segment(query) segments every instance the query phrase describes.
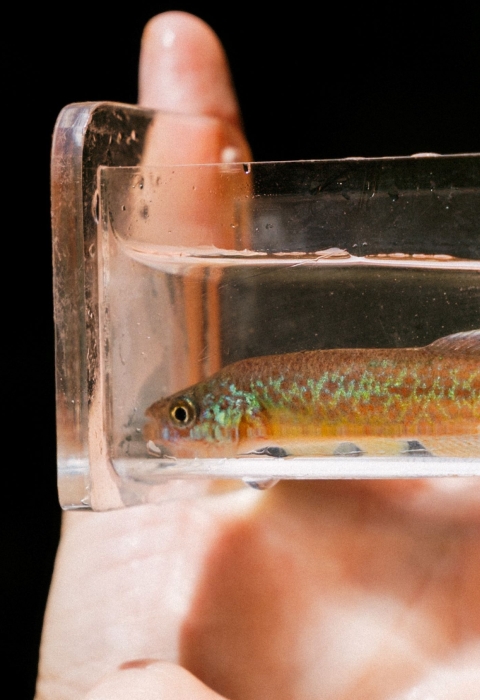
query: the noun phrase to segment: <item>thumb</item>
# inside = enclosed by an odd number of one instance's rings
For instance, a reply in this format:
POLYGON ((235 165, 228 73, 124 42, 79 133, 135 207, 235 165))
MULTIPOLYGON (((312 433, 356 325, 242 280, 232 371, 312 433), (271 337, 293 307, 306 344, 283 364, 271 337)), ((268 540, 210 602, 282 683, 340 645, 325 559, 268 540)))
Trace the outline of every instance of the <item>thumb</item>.
MULTIPOLYGON (((146 26, 142 41, 139 75, 139 104, 158 110, 150 127, 141 164, 150 168, 185 164, 237 163, 251 160, 251 153, 242 129, 239 109, 225 53, 218 38, 210 27, 197 17, 183 12, 167 12, 154 17, 146 26)), ((213 246, 222 249, 249 248, 249 235, 246 204, 251 184, 241 167, 227 172, 217 168, 177 169, 174 174, 161 179, 149 206, 150 222, 161 222, 161 226, 155 225, 151 239, 148 227, 142 229, 144 242, 188 247, 213 246)))
POLYGON ((149 165, 164 163, 213 163, 248 161, 252 157, 242 129, 240 113, 225 52, 217 36, 209 26, 197 17, 183 12, 166 12, 151 19, 144 30, 141 49, 139 73, 139 105, 161 111, 163 115, 155 131, 153 152, 149 156, 149 165))
POLYGON ((186 670, 177 665, 151 660, 140 660, 125 663, 115 672, 107 676, 93 689, 85 696, 84 700, 226 700, 210 689, 186 670))
POLYGON ((139 103, 143 106, 167 112, 217 117, 241 129, 239 109, 225 53, 219 39, 210 27, 199 18, 184 12, 165 12, 151 19, 145 28, 142 40, 139 74, 139 103))

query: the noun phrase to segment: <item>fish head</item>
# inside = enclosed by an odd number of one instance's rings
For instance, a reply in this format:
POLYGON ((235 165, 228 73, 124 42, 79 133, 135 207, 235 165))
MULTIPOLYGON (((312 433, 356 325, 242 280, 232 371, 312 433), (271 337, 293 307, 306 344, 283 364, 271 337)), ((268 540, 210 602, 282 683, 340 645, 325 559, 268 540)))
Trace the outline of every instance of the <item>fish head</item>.
POLYGON ((236 454, 245 412, 243 402, 234 396, 223 386, 200 384, 158 401, 151 405, 146 412, 148 421, 144 429, 144 435, 149 453, 160 457, 191 458, 224 457, 236 454))
POLYGON ((199 405, 192 392, 186 391, 160 400, 151 405, 146 412, 148 421, 144 429, 144 434, 150 454, 162 457, 192 457, 192 449, 197 441, 192 437, 192 430, 198 423, 200 412, 199 405))

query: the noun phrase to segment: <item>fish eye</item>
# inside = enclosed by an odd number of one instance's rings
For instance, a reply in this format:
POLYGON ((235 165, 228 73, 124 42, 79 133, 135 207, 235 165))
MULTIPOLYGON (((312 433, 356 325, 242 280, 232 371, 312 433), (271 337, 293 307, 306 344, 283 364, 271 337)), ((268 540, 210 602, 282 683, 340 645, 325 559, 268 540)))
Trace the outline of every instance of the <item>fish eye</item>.
POLYGON ((196 415, 196 409, 192 402, 186 398, 179 398, 172 402, 169 409, 170 418, 174 424, 180 427, 189 427, 195 421, 196 415))

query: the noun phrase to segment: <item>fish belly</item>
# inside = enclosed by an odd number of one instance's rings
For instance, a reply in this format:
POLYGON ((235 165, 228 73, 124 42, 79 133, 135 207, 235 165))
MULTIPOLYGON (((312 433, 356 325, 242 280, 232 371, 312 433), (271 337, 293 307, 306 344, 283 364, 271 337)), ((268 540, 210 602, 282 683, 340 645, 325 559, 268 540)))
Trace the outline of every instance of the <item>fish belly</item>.
POLYGON ((428 456, 459 458, 480 458, 480 435, 444 436, 435 437, 411 434, 408 438, 358 437, 341 439, 337 437, 332 438, 296 437, 288 438, 284 436, 273 440, 273 436, 243 442, 239 445, 238 454, 259 453, 267 447, 275 447, 282 448, 289 457, 360 457, 364 455, 371 457, 386 457, 403 456, 407 457, 428 456))

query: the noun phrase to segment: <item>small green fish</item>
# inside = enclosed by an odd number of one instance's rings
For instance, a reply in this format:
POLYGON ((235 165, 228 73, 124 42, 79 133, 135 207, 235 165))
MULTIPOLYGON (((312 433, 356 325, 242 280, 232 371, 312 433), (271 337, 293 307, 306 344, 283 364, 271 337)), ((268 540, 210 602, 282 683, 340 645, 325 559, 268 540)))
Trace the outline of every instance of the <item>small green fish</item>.
POLYGON ((250 453, 276 456, 297 455, 326 456, 351 454, 356 455, 428 454, 457 457, 480 457, 480 329, 444 337, 425 347, 396 349, 351 349, 317 350, 250 358, 227 366, 206 380, 153 404, 145 413, 150 420, 143 431, 149 451, 158 456, 172 456, 180 458, 231 457, 250 453))

